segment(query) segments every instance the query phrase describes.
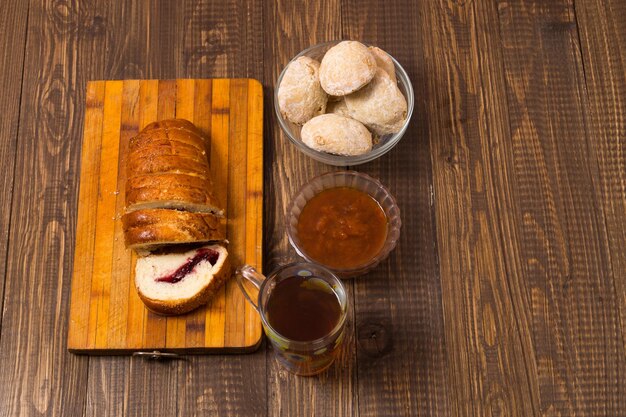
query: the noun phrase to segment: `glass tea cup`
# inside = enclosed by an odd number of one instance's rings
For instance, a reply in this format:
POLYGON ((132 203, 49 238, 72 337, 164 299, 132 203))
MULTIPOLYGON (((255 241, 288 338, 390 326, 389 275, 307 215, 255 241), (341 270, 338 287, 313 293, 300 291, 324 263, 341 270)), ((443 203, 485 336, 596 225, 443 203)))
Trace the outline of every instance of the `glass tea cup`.
POLYGON ((331 271, 320 265, 309 263, 293 263, 278 268, 266 277, 255 270, 252 266, 246 265, 237 270, 237 281, 245 297, 259 313, 265 333, 272 346, 278 361, 290 372, 305 376, 318 374, 329 368, 338 354, 343 339, 348 306, 346 292, 342 282, 331 271), (258 291, 258 297, 251 296, 246 283, 252 284, 258 291), (300 311, 307 307, 311 311, 300 311), (299 318, 303 319, 303 323, 298 323, 299 318), (333 296, 337 299, 334 306, 333 296))

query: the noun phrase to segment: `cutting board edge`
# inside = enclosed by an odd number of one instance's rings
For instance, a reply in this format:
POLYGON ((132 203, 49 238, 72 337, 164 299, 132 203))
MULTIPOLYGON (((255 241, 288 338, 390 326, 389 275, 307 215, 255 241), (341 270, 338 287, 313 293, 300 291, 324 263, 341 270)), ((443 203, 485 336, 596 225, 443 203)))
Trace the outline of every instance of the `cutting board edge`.
POLYGON ((86 83, 87 87, 91 83, 123 82, 146 82, 169 81, 176 81, 195 80, 193 81, 202 80, 219 80, 223 81, 228 80, 230 81, 235 80, 246 80, 253 81, 258 84, 261 89, 263 88, 262 82, 255 78, 245 77, 231 78, 227 78, 220 77, 216 78, 172 78, 156 79, 152 78, 144 79, 98 79, 88 80, 86 83))
POLYGON ((68 352, 78 355, 109 356, 126 356, 138 352, 149 352, 170 353, 175 353, 181 355, 224 354, 248 354, 256 352, 262 344, 264 337, 262 331, 260 336, 256 343, 251 345, 232 346, 224 347, 168 348, 138 348, 134 349, 130 348, 114 349, 94 349, 67 347, 68 352))

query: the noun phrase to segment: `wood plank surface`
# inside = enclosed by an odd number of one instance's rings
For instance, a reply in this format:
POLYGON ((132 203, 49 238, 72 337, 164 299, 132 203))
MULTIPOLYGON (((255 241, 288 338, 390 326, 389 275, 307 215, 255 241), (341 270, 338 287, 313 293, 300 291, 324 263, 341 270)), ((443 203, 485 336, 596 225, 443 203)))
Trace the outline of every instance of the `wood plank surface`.
POLYGON ((432 187, 428 114, 426 106, 436 92, 428 90, 424 43, 431 42, 429 34, 419 29, 428 26, 423 4, 408 7, 406 2, 394 1, 376 4, 365 13, 361 11, 358 1, 347 1, 342 9, 345 37, 352 39, 359 39, 378 46, 396 58, 407 72, 418 97, 411 124, 403 139, 390 153, 369 164, 359 166, 358 170, 378 178, 398 200, 403 224, 399 243, 390 258, 362 279, 355 280, 356 353, 358 360, 358 408, 360 416, 399 415, 426 416, 451 414, 450 393, 446 373, 448 365, 445 355, 444 327, 441 292, 434 244, 435 238, 434 209, 431 199, 432 187), (415 42, 402 42, 404 36, 412 38, 415 42), (395 27, 404 27, 406 31, 398 31, 395 27), (420 299, 419 304, 408 301, 420 299))
POLYGON ((529 307, 541 412, 568 415, 618 415, 624 411, 624 394, 625 356, 614 275, 611 270, 610 253, 599 204, 602 200, 598 186, 598 164, 589 154, 589 142, 596 140, 586 120, 584 73, 573 5, 566 1, 545 3, 515 1, 500 5, 499 10, 512 140, 514 176, 511 185, 517 198, 520 251, 530 303, 529 307))
MULTIPOLYGON (((235 282, 229 280, 218 296, 214 307, 211 303, 189 314, 164 318, 147 310, 142 314, 138 312, 137 293, 128 289, 134 281, 133 252, 125 247, 121 218, 125 208, 126 158, 128 142, 139 130, 139 122, 149 122, 137 105, 147 102, 140 94, 151 94, 152 81, 126 80, 88 83, 88 99, 101 107, 101 119, 87 113, 84 138, 85 157, 82 161, 81 174, 86 180, 81 189, 78 212, 85 220, 79 222, 76 258, 82 261, 75 263, 72 303, 68 341, 70 350, 82 353, 116 351, 120 353, 138 349, 136 335, 127 333, 128 327, 143 334, 140 349, 149 351, 163 349, 191 352, 206 349, 248 350, 256 348, 260 342, 261 332, 260 319, 246 310, 245 300, 235 282), (100 101, 90 95, 97 95, 104 82, 104 94, 100 101), (72 315, 86 312, 87 324, 81 322, 83 316, 72 315), (136 319, 136 323, 129 324, 129 318, 136 319)), ((156 121, 177 117, 194 122, 196 114, 204 121, 216 115, 227 122, 213 122, 211 132, 206 132, 211 142, 209 161, 221 175, 215 178, 216 195, 223 199, 228 223, 226 236, 229 242, 229 255, 234 266, 248 263, 261 269, 262 259, 257 248, 262 242, 262 221, 252 222, 256 230, 247 232, 247 210, 258 213, 260 204, 246 197, 250 192, 262 199, 262 144, 259 132, 262 128, 262 85, 247 79, 226 79, 206 80, 180 79, 175 80, 160 80, 153 100, 156 104, 156 121), (195 94, 196 87, 214 92, 209 105, 195 101, 209 96, 195 94), (248 179, 256 185, 254 190, 247 190, 248 179), (249 120, 255 131, 248 135, 249 120), (256 156, 248 160, 248 148, 256 156), (250 103, 249 96, 257 98, 250 103)))
MULTIPOLYGON (((0 202, 3 207, 10 207, 13 195, 13 188, 20 108, 21 94, 27 26, 28 2, 18 0, 6 1, 0 11, 0 71, 3 75, 0 79, 0 108, 4 110, 0 114, 0 168, 5 174, 0 181, 0 202)), ((3 210, 0 216, 0 271, 6 272, 6 264, 11 210, 3 210)), ((2 306, 5 283, 5 274, 3 274, 0 287, 0 307, 2 306)))
MULTIPOLYGON (((296 415, 317 416, 358 416, 356 361, 354 331, 354 312, 352 308, 349 312, 343 349, 336 364, 325 375, 307 378, 298 377, 283 370, 274 358, 271 348, 267 348, 267 364, 268 416, 292 416, 296 415)), ((319 163, 307 157, 295 148, 280 129, 273 108, 266 112, 266 149, 272 152, 266 152, 265 193, 274 196, 265 206, 265 245, 266 270, 270 271, 279 266, 299 259, 288 242, 285 230, 285 212, 292 198, 305 183, 315 176, 336 168, 319 163)), ((264 54, 265 80, 269 87, 266 93, 266 102, 273 103, 273 89, 280 72, 295 54, 311 45, 342 37, 341 2, 334 0, 314 2, 294 2, 287 0, 265 3, 264 20, 268 26, 282 29, 264 31, 264 54)), ((352 299, 354 285, 351 281, 346 283, 347 296, 352 299)))
MULTIPOLYGON (((83 177, 79 194, 79 200, 92 207, 96 207, 98 198, 98 187, 100 167, 100 157, 102 146, 101 142, 104 114, 104 105, 105 85, 104 81, 90 84, 86 94, 85 127, 84 136, 86 140, 86 145, 82 147, 82 160, 94 160, 94 168, 90 174, 83 177)), ((95 229, 97 210, 84 211, 78 215, 76 241, 80 250, 75 251, 74 259, 78 260, 74 265, 74 269, 78 274, 91 275, 93 270, 93 259, 91 255, 95 248, 95 239, 89 231, 95 229)), ((88 303, 79 304, 74 302, 69 310, 72 324, 77 330, 69 334, 68 345, 88 345, 88 328, 90 320, 88 303)), ((82 283, 78 280, 73 282, 72 292, 85 299, 89 298, 92 290, 92 281, 82 283)))
POLYGON ((619 1, 577 1, 575 10, 584 72, 584 85, 587 95, 586 100, 588 134, 587 141, 591 155, 596 161, 598 168, 597 186, 599 189, 596 195, 601 205, 605 224, 599 226, 604 228, 608 242, 609 254, 609 267, 613 276, 618 304, 624 349, 626 349, 626 251, 622 250, 626 247, 626 164, 626 71, 626 23, 626 3, 619 1))
MULTIPOLYGON (((85 74, 77 69, 87 63, 100 68, 102 55, 96 54, 92 43, 94 36, 89 36, 97 9, 88 7, 55 9, 52 2, 30 2, 24 56, 24 75, 21 81, 22 99, 6 105, 7 111, 18 106, 21 116, 14 158, 15 170, 8 250, 5 279, 4 304, 0 340, 0 381, 5 388, 0 395, 0 416, 46 416, 81 415, 85 407, 88 376, 88 360, 67 354, 67 337, 71 270, 77 218, 78 174, 80 143, 84 112, 75 110, 85 103, 85 74), (79 31, 78 21, 84 22, 79 31)), ((18 18, 6 23, 8 32, 21 30, 18 18)), ((7 49, 20 47, 18 42, 7 49)), ((19 78, 8 81, 19 83, 19 78)))
MULTIPOLYGON (((81 44, 78 68, 79 79, 71 84, 73 89, 79 97, 87 90, 86 85, 87 80, 110 78, 120 79, 124 78, 118 71, 135 71, 143 65, 133 66, 140 54, 132 54, 132 60, 120 53, 128 49, 125 44, 112 41, 114 30, 121 30, 113 27, 119 22, 120 13, 108 14, 111 2, 89 0, 82 3, 82 7, 67 20, 63 32, 66 37, 77 36, 81 44), (77 28, 71 31, 66 28, 77 28)), ((103 357, 89 359, 88 378, 85 384, 87 401, 81 406, 85 415, 103 415, 119 416, 121 411, 128 409, 128 384, 129 376, 127 370, 129 359, 119 357, 115 362, 103 357)), ((76 154, 75 159, 76 193, 71 207, 76 208, 80 199, 78 192, 78 175, 82 155, 76 154)), ((76 120, 83 120, 86 116, 83 106, 77 106, 74 110, 76 120)), ((50 16, 46 11, 51 9, 52 5, 43 4, 33 8, 38 13, 50 16)), ((141 30, 140 26, 136 23, 128 31, 141 30)), ((139 74, 125 78, 140 78, 139 74)), ((80 131, 74 139, 80 141, 80 131)), ((133 330, 127 328, 127 333, 133 330)), ((79 102, 85 99, 79 98, 79 102)))
MULTIPOLYGON (((527 321, 517 313, 524 305, 515 305, 510 301, 521 302, 519 290, 508 278, 515 282, 514 271, 508 271, 504 238, 500 228, 507 213, 507 190, 500 187, 499 176, 506 175, 506 156, 493 151, 500 140, 507 141, 508 131, 501 128, 503 120, 492 113, 493 106, 503 106, 502 97, 485 96, 484 91, 503 89, 501 68, 488 65, 493 49, 481 49, 480 43, 499 47, 492 37, 498 32, 483 32, 476 26, 478 3, 445 1, 432 4, 425 12, 438 29, 426 30, 429 84, 428 114, 436 114, 429 122, 438 251, 443 302, 449 385, 454 408, 459 415, 481 416, 493 412, 504 415, 535 415, 538 411, 534 369, 530 360, 533 354, 527 321), (499 162, 497 174, 492 167, 499 162)), ((489 15, 483 12, 481 23, 486 26, 489 15)))
MULTIPOLYGON (((624 159, 626 80, 626 3, 620 0, 409 1, 359 2, 353 0, 295 1, 147 1, 22 2, 7 0, 0 11, 0 151, 1 183, 0 253, 2 265, 0 347, 0 416, 270 415, 307 416, 405 415, 622 416, 626 407, 626 163, 624 159), (349 37, 387 49, 409 72, 416 94, 416 107, 408 133, 391 153, 355 169, 379 178, 398 199, 403 219, 401 241, 389 259, 366 277, 346 282, 352 303, 346 347, 329 373, 313 378, 294 377, 276 365, 269 345, 247 355, 194 355, 163 364, 130 357, 76 356, 67 352, 71 289, 88 295, 101 289, 71 282, 71 265, 87 270, 93 265, 73 250, 76 243, 94 241, 94 235, 80 234, 76 225, 95 223, 97 210, 79 216, 77 204, 89 195, 97 208, 97 195, 79 189, 80 161, 103 146, 81 147, 83 125, 94 124, 93 135, 103 135, 105 83, 88 85, 87 80, 122 80, 120 136, 129 136, 162 114, 191 114, 204 132, 218 132, 221 126, 252 130, 264 138, 263 183, 247 180, 246 200, 254 209, 230 225, 264 221, 263 245, 251 246, 252 232, 236 243, 260 258, 265 271, 298 258, 284 235, 284 212, 293 194, 313 176, 336 168, 317 163, 295 149, 281 132, 273 110, 274 82, 285 64, 298 52, 316 42, 349 37), (140 79, 168 80, 226 78, 261 79, 265 112, 263 126, 233 121, 227 111, 211 117, 203 108, 226 108, 237 94, 224 96, 211 85, 175 81, 136 83, 140 79), (158 100, 159 91, 173 94, 180 88, 196 102, 158 100)), ((93 319, 93 344, 122 340, 138 349, 152 337, 165 346, 168 320, 146 312, 130 281, 98 282, 115 294, 93 319), (111 317, 121 307, 130 320, 97 337, 98 318, 111 317)), ((192 314, 183 324, 174 318, 169 324, 177 339, 191 346, 226 341, 224 329, 254 323, 256 313, 245 304, 243 319, 217 321, 215 334, 206 323, 221 315, 234 288, 223 289, 209 314, 192 314)), ((239 173, 228 166, 231 148, 210 150, 229 157, 212 165, 215 176, 239 173)), ((89 329, 89 311, 78 311, 72 325, 89 329)), ((134 265, 132 260, 110 266, 118 275, 134 265)), ((260 157, 247 146, 247 157, 260 157)))
MULTIPOLYGON (((182 22, 166 23, 173 35, 179 32, 183 33, 180 49, 182 58, 175 69, 186 77, 200 78, 209 77, 247 77, 263 80, 263 35, 264 30, 262 2, 257 0, 247 1, 230 0, 217 3, 186 0, 182 2, 182 22)), ((179 364, 178 374, 179 388, 176 395, 178 416, 203 415, 238 416, 243 415, 266 415, 267 389, 265 383, 266 368, 265 351, 262 346, 256 353, 239 356, 194 356, 179 364)), ((213 117, 203 122, 213 131, 213 122, 220 122, 213 117)), ((204 90, 204 94, 212 98, 224 96, 212 91, 204 90)), ((258 126, 249 126, 250 135, 259 135, 258 126)), ((271 162, 264 160, 264 173, 271 162)), ((224 298, 220 298, 219 308, 224 308, 224 298)), ((270 107, 265 101, 265 116, 270 107)), ((212 168, 215 179, 218 167, 212 168)), ((250 198, 249 203, 254 206, 256 202, 250 198)), ((154 395, 148 395, 144 400, 150 400, 154 395)), ((196 88, 196 93, 202 93, 203 89, 196 88)), ((266 143, 262 152, 267 155, 266 143)), ((226 123, 227 118, 223 117, 220 121, 226 123)), ((228 170, 220 169, 219 175, 228 170)), ((204 336, 214 334, 208 331, 204 336)), ((248 155, 256 154, 247 150, 248 155)), ((264 235, 267 229, 264 222, 264 235)), ((265 88, 260 94, 266 93, 265 88)), ((259 254, 258 248, 254 253, 259 254)))

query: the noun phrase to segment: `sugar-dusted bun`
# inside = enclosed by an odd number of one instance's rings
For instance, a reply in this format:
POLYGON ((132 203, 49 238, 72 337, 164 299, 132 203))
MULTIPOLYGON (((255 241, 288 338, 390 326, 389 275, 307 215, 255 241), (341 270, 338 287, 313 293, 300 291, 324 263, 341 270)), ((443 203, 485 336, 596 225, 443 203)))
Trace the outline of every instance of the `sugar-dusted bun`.
POLYGON ((127 247, 137 250, 152 250, 165 245, 187 243, 199 243, 226 240, 224 219, 211 214, 203 213, 195 213, 176 210, 162 209, 145 209, 130 212, 122 215, 122 223, 127 247))
POLYGON ((381 136, 393 133, 400 131, 405 122, 407 115, 407 101, 395 82, 393 82, 387 73, 383 69, 378 69, 374 78, 370 83, 358 91, 345 97, 345 102, 351 117, 361 122, 377 134, 381 136))
POLYGON ((305 123, 312 118, 325 112, 327 101, 327 93, 322 89, 319 79, 319 62, 309 57, 303 56, 290 63, 287 68, 277 91, 277 97, 281 113, 286 118, 292 122, 300 125, 305 123))
POLYGON ((377 67, 375 58, 365 45, 356 41, 342 41, 328 50, 322 59, 319 71, 319 77, 321 86, 329 95, 338 96, 343 96, 355 92, 371 81, 375 74, 377 67))
POLYGON ((358 121, 351 118, 332 113, 315 117, 307 122, 303 127, 301 131, 302 142, 309 147, 316 150, 341 155, 360 155, 369 152, 372 148, 372 139, 371 134, 363 124, 358 121))
POLYGON ((135 284, 139 295, 146 306, 153 312, 164 315, 173 315, 185 313, 207 303, 214 294, 231 275, 231 269, 227 249, 220 245, 210 245, 190 250, 170 251, 161 254, 157 253, 138 258, 136 266, 135 284), (188 274, 182 274, 183 270, 188 270, 188 274))
POLYGON ((378 67, 386 72, 394 83, 398 83, 397 82, 395 71, 395 66, 391 57, 386 52, 379 48, 374 46, 371 46, 368 48, 374 57, 378 67))

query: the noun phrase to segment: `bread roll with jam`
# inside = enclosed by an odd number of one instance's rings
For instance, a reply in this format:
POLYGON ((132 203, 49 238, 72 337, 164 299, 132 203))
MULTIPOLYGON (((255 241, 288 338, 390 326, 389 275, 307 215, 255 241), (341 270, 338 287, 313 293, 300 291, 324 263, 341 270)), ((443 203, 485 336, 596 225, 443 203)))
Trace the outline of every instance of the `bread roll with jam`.
POLYGON ((179 118, 151 123, 129 142, 126 164, 126 184, 125 189, 126 207, 122 222, 127 247, 135 250, 140 256, 136 262, 135 283, 139 296, 150 310, 163 315, 183 314, 205 304, 231 273, 227 250, 223 245, 226 241, 224 212, 214 194, 207 149, 210 144, 203 134, 190 122, 179 118))
POLYGON ((148 309, 156 313, 164 315, 173 315, 187 313, 202 305, 206 304, 221 286, 231 276, 231 269, 227 250, 221 245, 207 245, 199 248, 187 250, 183 249, 175 249, 162 253, 157 253, 142 257, 137 260, 135 281, 138 294, 148 309))

